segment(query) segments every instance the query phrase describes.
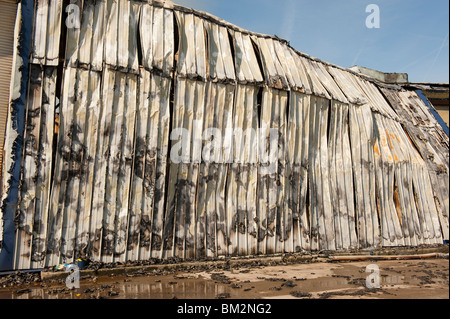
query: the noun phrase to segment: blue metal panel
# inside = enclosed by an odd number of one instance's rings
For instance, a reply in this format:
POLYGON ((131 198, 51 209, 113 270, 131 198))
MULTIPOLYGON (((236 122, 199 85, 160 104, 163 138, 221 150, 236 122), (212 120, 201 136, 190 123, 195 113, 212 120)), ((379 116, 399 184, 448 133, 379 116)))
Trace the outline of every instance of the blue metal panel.
POLYGON ((4 150, 11 153, 5 156, 13 156, 14 162, 8 170, 12 177, 6 181, 9 187, 7 197, 3 200, 1 208, 3 210, 4 228, 2 247, 0 254, 0 270, 9 270, 13 269, 13 264, 15 240, 15 228, 14 217, 18 203, 19 193, 19 186, 23 148, 25 117, 26 113, 25 108, 28 79, 29 61, 33 28, 34 0, 21 0, 21 13, 22 17, 19 35, 18 54, 23 59, 23 67, 19 70, 22 74, 21 82, 20 95, 18 99, 11 101, 9 118, 12 122, 12 127, 18 134, 12 150, 4 150))
POLYGON ((433 115, 441 126, 448 137, 449 135, 449 128, 441 117, 430 103, 428 99, 421 90, 417 90, 416 92, 420 97, 423 101, 428 107, 433 115))

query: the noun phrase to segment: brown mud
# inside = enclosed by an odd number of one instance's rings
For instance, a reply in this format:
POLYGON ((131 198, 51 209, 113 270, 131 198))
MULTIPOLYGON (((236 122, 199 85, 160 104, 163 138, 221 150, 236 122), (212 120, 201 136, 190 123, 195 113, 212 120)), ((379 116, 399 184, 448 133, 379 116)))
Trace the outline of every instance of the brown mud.
POLYGON ((256 264, 236 264, 230 267, 193 268, 188 270, 169 270, 157 269, 117 275, 113 273, 108 276, 81 275, 80 289, 67 289, 64 278, 42 280, 39 274, 27 274, 21 273, 0 277, 0 299, 174 299, 449 299, 449 262, 445 259, 424 260, 378 261, 292 264, 284 263, 272 265, 256 264), (375 264, 380 268, 380 289, 366 289, 367 275, 366 266, 375 264))

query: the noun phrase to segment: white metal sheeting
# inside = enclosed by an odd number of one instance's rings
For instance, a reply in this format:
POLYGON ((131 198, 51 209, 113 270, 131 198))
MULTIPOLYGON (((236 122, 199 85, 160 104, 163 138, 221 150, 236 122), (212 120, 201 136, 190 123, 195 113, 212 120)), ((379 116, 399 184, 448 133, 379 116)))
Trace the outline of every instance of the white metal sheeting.
POLYGON ((291 49, 285 42, 269 37, 261 37, 253 36, 254 42, 258 44, 258 52, 261 54, 263 70, 265 75, 267 85, 274 88, 286 90, 292 90, 310 94, 311 90, 308 78, 300 56, 291 49))
POLYGON ((174 20, 173 11, 163 7, 152 6, 148 3, 144 3, 142 6, 139 22, 140 45, 142 52, 142 64, 147 70, 155 72, 160 72, 163 76, 168 77, 173 72, 174 66, 174 20))
POLYGON ((301 62, 303 66, 305 69, 305 71, 309 78, 311 87, 311 91, 314 95, 328 99, 332 99, 329 93, 320 79, 319 76, 316 71, 313 64, 314 62, 304 57, 300 57, 301 62))
POLYGON ((335 81, 345 95, 349 103, 356 105, 362 105, 368 103, 367 97, 360 91, 359 86, 355 83, 356 79, 355 75, 347 71, 331 66, 327 67, 328 72, 332 75, 335 81))
MULTIPOLYGON (((402 134, 407 136, 407 141, 413 141, 406 145, 412 146, 415 156, 410 156, 414 163, 420 162, 422 168, 419 176, 417 172, 412 176, 416 177, 414 188, 418 190, 420 186, 424 192, 428 192, 431 200, 428 207, 426 202, 417 201, 417 203, 424 213, 431 210, 431 218, 433 221, 434 229, 437 233, 442 232, 444 238, 448 238, 449 206, 449 190, 447 181, 449 176, 448 145, 448 138, 440 126, 436 124, 436 120, 432 115, 430 111, 415 92, 405 91, 397 91, 386 89, 381 90, 400 117, 403 130, 399 130, 402 134), (437 227, 436 214, 439 217, 440 227, 437 227)), ((423 216, 420 226, 425 227, 426 223, 423 216)))
POLYGON ((204 28, 202 19, 192 13, 176 12, 176 16, 179 27, 179 32, 180 36, 179 43, 179 52, 177 64, 177 72, 179 76, 194 79, 206 79, 207 77, 206 41, 204 28))
POLYGON ((214 82, 225 82, 234 83, 236 79, 236 75, 232 51, 228 31, 225 27, 206 21, 204 21, 205 29, 207 30, 208 40, 208 49, 207 53, 209 61, 209 77, 214 82))
POLYGON ((21 269, 40 268, 44 266, 42 262, 46 257, 46 244, 48 233, 48 212, 51 205, 50 198, 51 183, 53 132, 54 113, 55 108, 56 68, 50 67, 43 69, 39 66, 33 65, 31 69, 27 108, 26 138, 25 145, 26 149, 22 163, 23 169, 21 178, 22 182, 20 196, 21 201, 16 216, 18 229, 16 233, 16 243, 17 267, 21 269))
POLYGON ((36 2, 36 11, 34 27, 33 48, 31 59, 31 63, 38 64, 51 65, 55 66, 59 64, 60 34, 62 19, 62 8, 63 0, 40 0, 36 2))
MULTIPOLYGON (((50 16, 59 17, 64 7, 51 0, 47 11, 39 1, 36 9, 35 36, 27 99, 27 119, 18 211, 14 269, 37 268, 71 262, 80 257, 110 263, 176 258, 180 260, 326 250, 339 250, 436 244, 448 239, 448 186, 442 182, 448 175, 448 139, 416 92, 383 88, 353 73, 301 54, 280 39, 249 32, 206 14, 154 1, 103 0, 74 2, 82 9, 80 29, 67 29, 65 64, 60 70, 52 63, 59 58, 46 39, 62 37, 57 25, 48 25, 50 16), (52 148, 55 111, 59 99, 61 116, 56 151, 52 148)), ((14 128, 9 127, 7 134, 14 135, 14 128)))
POLYGON ((239 31, 229 31, 234 40, 235 56, 235 64, 238 82, 242 84, 260 84, 264 82, 262 74, 255 51, 253 47, 253 43, 249 35, 242 33, 239 31))

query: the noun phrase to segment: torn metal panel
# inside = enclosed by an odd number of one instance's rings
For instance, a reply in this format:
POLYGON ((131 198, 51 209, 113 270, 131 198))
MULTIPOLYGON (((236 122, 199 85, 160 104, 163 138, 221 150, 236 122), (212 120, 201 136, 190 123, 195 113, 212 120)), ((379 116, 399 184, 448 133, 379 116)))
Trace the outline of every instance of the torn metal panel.
POLYGON ((114 102, 115 91, 117 90, 115 77, 117 73, 107 68, 103 72, 101 80, 101 85, 99 107, 97 147, 94 160, 95 166, 95 173, 93 189, 90 230, 90 258, 96 261, 101 261, 103 229, 103 223, 105 206, 106 180, 108 165, 107 161, 110 153, 110 134, 112 123, 112 114, 114 102))
POLYGON ((281 104, 278 123, 278 160, 279 166, 277 174, 277 186, 278 190, 277 197, 277 213, 276 240, 277 241, 276 250, 279 253, 286 253, 293 252, 293 242, 291 242, 292 236, 292 215, 287 214, 286 189, 287 180, 286 177, 286 156, 287 132, 288 126, 287 122, 288 104, 288 95, 287 98, 286 104, 281 104))
POLYGON ((333 100, 330 111, 329 151, 328 149, 330 172, 330 194, 333 206, 333 213, 335 217, 336 237, 336 249, 355 249, 357 246, 356 231, 356 220, 354 202, 354 197, 353 176, 351 158, 351 151, 348 132, 349 130, 348 105, 333 100))
POLYGON ((358 107, 351 105, 349 106, 350 114, 350 142, 352 150, 352 155, 354 175, 354 184, 355 190, 360 190, 355 192, 358 242, 358 248, 366 248, 370 247, 374 248, 381 247, 381 237, 378 218, 376 199, 377 194, 376 189, 374 164, 373 125, 371 111, 367 104, 358 107))
POLYGON ((51 179, 53 161, 52 160, 54 132, 54 126, 56 95, 56 88, 57 72, 56 68, 50 67, 46 67, 43 72, 42 104, 41 108, 39 146, 39 159, 36 184, 36 206, 34 216, 32 248, 32 261, 31 268, 44 268, 47 250, 46 249, 46 242, 48 234, 48 211, 50 203, 51 179))
MULTIPOLYGON (((49 0, 42 0, 36 2, 36 11, 34 27, 33 52, 33 63, 39 64, 40 60, 45 63, 46 54, 47 32, 48 14, 49 4, 49 0)), ((59 39, 59 36, 56 35, 55 39, 59 39)))
POLYGON ((337 166, 337 177, 338 181, 337 185, 338 189, 338 196, 343 193, 339 191, 339 185, 344 184, 341 189, 345 189, 345 199, 341 201, 344 203, 344 212, 340 205, 340 214, 348 220, 349 249, 354 249, 358 246, 356 228, 356 208, 354 204, 355 193, 354 183, 350 137, 349 120, 349 110, 350 106, 346 104, 342 104, 342 116, 340 121, 342 138, 341 142, 342 144, 342 150, 343 164, 342 168, 343 180, 339 172, 339 166, 337 166), (347 209, 347 213, 345 212, 345 208, 347 209))
MULTIPOLYGON (((202 135, 202 122, 205 109, 206 87, 205 83, 186 79, 177 83, 185 86, 186 93, 183 97, 184 111, 182 125, 176 128, 183 130, 181 143, 182 149, 181 158, 181 162, 178 167, 176 194, 176 201, 174 213, 174 256, 181 258, 193 258, 195 254, 194 236, 195 218, 195 210, 196 190, 198 181, 199 167, 201 160, 200 143, 202 135)), ((174 109, 180 107, 180 104, 175 104, 174 109)))
MULTIPOLYGON (((203 151, 202 160, 199 167, 199 176, 197 193, 196 214, 197 236, 195 251, 197 258, 202 258, 214 256, 220 246, 222 253, 228 246, 226 242, 219 243, 215 240, 216 236, 216 226, 217 216, 215 213, 215 204, 214 187, 217 180, 213 175, 217 176, 217 168, 213 160, 214 156, 211 139, 216 138, 207 134, 208 139, 202 141, 202 147, 203 151)), ((204 116, 202 122, 202 126, 205 130, 214 129, 214 124, 215 105, 218 97, 218 92, 220 85, 210 83, 206 89, 204 116)))
POLYGON ((177 11, 175 13, 178 25, 179 35, 179 48, 177 66, 177 71, 178 75, 187 78, 205 80, 207 77, 207 71, 208 65, 206 57, 206 40, 203 20, 191 13, 185 13, 177 11))
POLYGON ((367 81, 358 77, 354 77, 354 78, 360 87, 362 92, 366 95, 370 106, 373 112, 378 113, 384 116, 394 120, 398 120, 398 116, 386 100, 381 94, 379 90, 375 86, 374 84, 367 81))
MULTIPOLYGON (((83 10, 81 18, 81 22, 80 31, 77 30, 79 43, 77 46, 78 48, 78 61, 79 65, 89 69, 91 62, 91 49, 92 39, 93 33, 92 33, 94 21, 95 7, 94 1, 83 1, 83 10)), ((68 30, 69 33, 73 32, 72 30, 68 30)), ((71 64, 75 67, 76 65, 71 64)))
POLYGON ((258 61, 254 47, 251 39, 249 35, 239 32, 230 30, 230 33, 234 40, 235 58, 235 65, 238 83, 243 84, 256 84, 256 85, 264 83, 264 79, 258 61))
MULTIPOLYGON (((432 115, 415 92, 409 91, 395 91, 387 89, 382 89, 383 93, 402 120, 402 126, 417 151, 421 161, 425 162, 432 187, 431 189, 434 195, 434 203, 438 212, 442 232, 444 239, 448 238, 448 214, 449 210, 448 183, 446 182, 448 178, 448 148, 446 145, 448 142, 448 137, 444 134, 433 134, 433 131, 442 130, 436 123, 432 124, 435 120, 432 115)), ((425 178, 422 182, 426 181, 429 178, 425 178)), ((425 170, 422 167, 421 171, 425 170)))
MULTIPOLYGON (((317 180, 318 178, 317 173, 320 163, 317 159, 317 153, 319 149, 319 130, 320 111, 317 110, 317 104, 315 99, 312 95, 310 99, 310 104, 309 130, 308 161, 309 164, 308 169, 309 196, 310 210, 309 212, 310 222, 311 250, 317 251, 320 250, 319 237, 319 229, 318 214, 319 206, 317 194, 319 192, 317 180)), ((324 238, 322 230, 322 238, 324 238)))
POLYGON ((421 231, 418 216, 417 207, 414 202, 414 196, 411 176, 413 175, 409 162, 410 157, 417 157, 417 153, 398 122, 397 122, 378 116, 380 120, 385 122, 384 126, 389 140, 389 144, 394 160, 394 175, 395 179, 394 188, 394 200, 395 206, 401 225, 406 245, 415 246, 423 243, 423 235, 421 231))
POLYGON ((47 65, 51 65, 55 66, 59 64, 59 47, 61 34, 62 6, 62 0, 40 0, 36 2, 34 26, 33 47, 31 62, 35 64, 47 65))
POLYGON ((313 61, 311 63, 319 79, 330 95, 332 99, 343 103, 348 103, 347 99, 335 81, 328 72, 323 64, 313 61))
POLYGON ((197 258, 228 255, 229 234, 227 220, 227 205, 226 199, 230 198, 227 193, 228 175, 230 171, 230 158, 232 154, 231 149, 232 145, 231 141, 230 130, 233 126, 233 114, 235 91, 235 87, 229 84, 211 83, 206 88, 205 110, 203 116, 203 140, 201 144, 203 150, 199 170, 199 176, 197 192, 196 213, 196 227, 197 231, 195 253, 197 258))
POLYGON ((288 124, 286 146, 286 204, 287 202, 286 214, 292 218, 292 248, 294 252, 299 252, 303 250, 309 250, 309 221, 307 217, 306 194, 308 180, 308 162, 304 159, 308 157, 308 148, 309 136, 308 131, 309 127, 308 123, 309 109, 309 96, 296 92, 291 91, 289 113, 287 117, 288 124))
POLYGON ((400 222, 394 204, 394 159, 389 146, 389 138, 387 130, 383 124, 382 117, 379 113, 374 113, 373 118, 375 126, 375 156, 377 191, 379 202, 379 211, 381 222, 381 226, 383 237, 383 246, 387 247, 392 246, 399 246, 403 244, 403 235, 400 226, 400 222))
POLYGON ((119 17, 119 26, 117 43, 119 44, 118 49, 118 64, 119 70, 139 74, 138 47, 138 23, 141 6, 138 2, 126 0, 120 0, 118 13, 119 17))
MULTIPOLYGON (((140 225, 143 218, 144 208, 144 183, 146 163, 147 139, 148 135, 147 131, 150 107, 149 107, 151 87, 151 81, 152 77, 149 71, 141 69, 138 86, 139 102, 136 111, 136 122, 134 135, 135 137, 134 158, 133 177, 131 188, 130 207, 130 217, 128 226, 127 259, 131 261, 135 261, 139 260, 140 240, 148 242, 147 247, 149 247, 149 241, 150 233, 147 228, 142 232, 143 236, 141 237, 140 225)), ((151 250, 147 248, 147 251, 151 250)))
POLYGON ((269 37, 254 37, 251 38, 258 44, 259 51, 261 55, 263 71, 265 75, 266 83, 269 87, 286 90, 293 90, 305 93, 311 94, 310 84, 301 61, 301 57, 295 52, 283 41, 277 39, 273 39, 269 37))
POLYGON ((225 27, 222 27, 212 23, 205 21, 205 27, 208 33, 208 49, 209 71, 209 77, 213 82, 234 83, 236 79, 236 75, 230 41, 228 31, 225 27))
POLYGON ((128 77, 128 75, 120 72, 116 72, 115 77, 115 85, 111 124, 109 132, 109 149, 107 161, 107 166, 104 215, 103 220, 102 248, 101 253, 103 262, 113 262, 115 254, 116 224, 121 216, 121 199, 118 192, 119 184, 119 176, 122 169, 121 165, 122 151, 122 146, 124 142, 125 114, 126 116, 129 95, 125 94, 127 86, 132 85, 136 80, 134 76, 128 77))
POLYGON ((258 253, 268 254, 272 254, 282 249, 280 240, 282 235, 281 232, 281 220, 276 217, 281 217, 286 208, 278 202, 279 197, 284 198, 285 189, 280 181, 279 173, 284 170, 284 160, 279 161, 280 144, 285 144, 286 133, 281 127, 286 127, 287 115, 286 111, 288 99, 287 92, 271 88, 265 88, 262 94, 262 98, 260 124, 260 135, 258 135, 258 151, 259 158, 258 165, 259 183, 258 200, 258 221, 259 227, 258 238, 259 242, 258 249, 258 253))
POLYGON ((317 211, 319 235, 319 249, 334 250, 336 249, 336 239, 332 206, 330 192, 330 187, 329 182, 330 178, 329 173, 328 143, 327 130, 330 105, 330 101, 320 98, 311 100, 316 104, 316 112, 319 113, 316 124, 317 138, 318 143, 317 148, 315 151, 316 157, 311 160, 316 170, 315 175, 317 187, 317 194, 316 192, 318 206, 317 211))
MULTIPOLYGON (((106 0, 95 0, 95 6, 92 25, 92 34, 90 50, 91 50, 90 61, 91 70, 97 71, 101 71, 103 69, 104 53, 105 29, 106 25, 105 20, 106 0)), ((84 60, 80 62, 85 62, 84 60)))
MULTIPOLYGON (((67 34, 66 55, 65 57, 66 65, 72 67, 81 67, 97 71, 103 70, 104 54, 105 28, 105 13, 107 2, 106 0, 98 0, 96 1, 84 1, 82 7, 80 7, 80 27, 68 26, 67 34)), ((82 3, 74 3, 79 5, 82 3)))
POLYGON ((195 225, 195 198, 198 176, 198 169, 202 155, 201 152, 194 152, 198 146, 198 142, 201 138, 198 133, 202 126, 202 121, 205 104, 205 95, 206 83, 182 78, 178 78, 176 83, 175 100, 172 117, 172 129, 171 138, 173 147, 170 154, 169 181, 166 210, 164 221, 163 246, 164 256, 170 257, 177 256, 186 259, 185 252, 194 247, 192 228, 185 225, 195 225), (195 131, 193 129, 195 119, 195 131))
POLYGON ((171 115, 170 110, 170 94, 172 87, 172 80, 162 77, 160 78, 156 77, 155 91, 160 94, 159 105, 159 122, 158 127, 157 150, 156 167, 155 190, 153 212, 151 258, 162 258, 162 247, 163 229, 165 202, 166 197, 165 196, 167 180, 167 170, 169 151, 170 119, 171 115))
MULTIPOLYGON (((81 30, 80 25, 76 25, 83 19, 86 25, 87 20, 82 13, 83 4, 82 0, 75 0, 70 3, 74 6, 70 12, 72 15, 73 19, 67 29, 67 36, 65 52, 66 51, 65 61, 65 65, 72 67, 77 67, 79 60, 79 41, 81 30), (77 11, 81 16, 76 16, 77 11)), ((90 6, 87 7, 90 8, 90 6)), ((86 30, 86 28, 83 29, 86 30)))
POLYGON ((279 41, 273 41, 275 48, 276 55, 277 55, 285 74, 289 84, 291 90, 297 91, 310 94, 311 92, 309 89, 308 80, 303 68, 299 62, 299 58, 296 52, 293 51, 286 43, 279 41))
POLYGON ((316 95, 316 96, 325 98, 330 100, 331 96, 323 85, 313 65, 313 61, 307 59, 303 57, 300 57, 301 62, 305 70, 305 73, 308 75, 311 87, 312 94, 316 95))
POLYGON ((63 107, 63 111, 70 112, 70 125, 64 126, 64 130, 61 133, 67 142, 57 145, 65 149, 68 153, 66 158, 67 162, 67 170, 62 170, 63 178, 67 180, 66 188, 61 190, 61 195, 63 196, 62 211, 64 220, 62 224, 61 259, 63 263, 70 263, 75 261, 75 254, 78 225, 78 204, 80 196, 80 188, 82 176, 84 176, 83 159, 85 151, 84 141, 86 108, 87 96, 85 93, 89 84, 89 71, 80 69, 76 71, 75 77, 68 79, 71 90, 67 104, 63 107))
POLYGON ((164 8, 153 6, 149 3, 143 3, 140 14, 139 27, 140 43, 143 66, 149 71, 157 72, 166 77, 171 76, 174 66, 174 35, 174 16, 173 11, 164 8))
POLYGON ((332 75, 335 81, 339 87, 345 95, 349 103, 356 105, 362 105, 368 103, 367 97, 359 90, 354 82, 356 77, 351 73, 341 69, 334 67, 328 66, 327 68, 328 72, 332 75))
MULTIPOLYGON (((295 68, 298 73, 299 77, 301 80, 303 85, 303 89, 299 90, 299 91, 309 95, 313 93, 313 89, 311 80, 305 67, 302 61, 302 57, 294 50, 291 48, 289 48, 290 54, 293 59, 294 65, 295 63, 295 68)), ((296 72, 292 71, 290 71, 294 74, 296 72)), ((297 79, 296 82, 298 81, 297 79)))
POLYGON ((96 174, 96 159, 98 156, 98 147, 100 124, 100 120, 102 112, 101 107, 101 92, 102 74, 95 71, 90 71, 87 85, 87 97, 84 112, 86 112, 84 122, 79 124, 85 129, 83 145, 84 151, 82 162, 82 173, 80 187, 80 194, 78 212, 79 210, 79 225, 77 235, 76 251, 78 255, 83 258, 87 258, 90 253, 88 249, 91 243, 91 237, 94 236, 90 228, 94 228, 97 222, 90 213, 93 211, 93 201, 96 182, 95 172, 96 174))
POLYGON ((91 99, 95 97, 96 92, 95 88, 99 80, 99 74, 93 71, 79 70, 76 83, 70 83, 76 87, 76 93, 73 109, 74 118, 69 133, 72 139, 70 164, 69 173, 69 181, 66 192, 70 192, 66 199, 66 203, 67 207, 66 214, 73 218, 71 212, 75 212, 76 219, 72 221, 76 227, 75 233, 70 236, 74 236, 73 247, 67 247, 71 252, 66 254, 67 256, 74 255, 85 259, 88 254, 89 234, 91 195, 89 180, 94 180, 90 175, 94 173, 88 169, 95 169, 92 165, 95 154, 96 146, 87 142, 95 135, 96 124, 94 121, 98 119, 92 112, 92 108, 98 105, 91 105, 91 99))
POLYGON ((141 6, 138 2, 126 0, 112 0, 106 2, 105 22, 106 30, 105 34, 104 55, 104 60, 107 65, 122 72, 139 73, 138 54, 138 27, 139 13, 141 6))
POLYGON ((113 0, 106 3, 105 18, 105 32, 104 55, 104 59, 107 65, 114 67, 118 65, 118 41, 119 37, 118 28, 118 20, 119 0, 113 0))
POLYGON ((34 214, 36 205, 37 179, 38 174, 40 126, 40 122, 42 102, 43 72, 40 66, 33 65, 30 71, 30 84, 27 102, 27 116, 25 136, 25 151, 23 163, 23 172, 21 178, 21 185, 20 204, 18 212, 15 217, 16 226, 18 230, 17 232, 16 245, 19 249, 15 252, 20 256, 15 266, 19 269, 27 269, 31 267, 32 249, 31 245, 34 225, 34 214))
POLYGON ((422 211, 421 206, 417 207, 414 203, 414 190, 419 188, 426 189, 431 188, 428 178, 422 180, 418 179, 411 179, 407 176, 414 176, 418 171, 422 171, 425 167, 425 163, 419 160, 415 160, 417 168, 413 172, 408 164, 410 159, 419 159, 420 156, 398 123, 389 119, 378 116, 380 121, 384 121, 384 125, 389 143, 394 159, 395 178, 396 182, 394 191, 398 192, 397 196, 394 194, 398 216, 403 230, 403 235, 405 239, 405 244, 410 245, 416 245, 419 243, 423 243, 425 238, 429 241, 437 243, 442 241, 441 233, 438 225, 436 222, 438 213, 432 204, 434 200, 432 195, 426 192, 422 193, 429 198, 422 198, 422 200, 430 203, 426 211, 422 211), (431 237, 426 237, 425 231, 427 222, 421 225, 418 221, 422 219, 424 222, 427 218, 435 235, 431 237), (423 186, 418 186, 419 182, 423 186))
POLYGON ((251 251, 256 252, 258 243, 258 228, 256 204, 257 203, 256 182, 258 173, 257 160, 257 137, 256 135, 258 123, 257 112, 258 87, 238 85, 235 95, 234 112, 234 119, 232 125, 234 132, 233 136, 226 136, 226 138, 233 138, 232 149, 233 162, 229 167, 228 178, 226 182, 227 188, 227 203, 226 207, 227 217, 228 243, 227 248, 229 256, 245 256, 251 251))
MULTIPOLYGON (((257 43, 262 59, 263 69, 265 76, 266 82, 269 87, 280 89, 289 90, 290 88, 285 73, 275 50, 274 40, 270 38, 259 38, 253 37, 254 41, 257 43)), ((280 56, 283 54, 280 52, 280 56)))
POLYGON ((256 255, 258 247, 257 199, 258 159, 257 149, 253 146, 258 145, 257 136, 259 120, 258 115, 258 91, 253 88, 248 91, 246 102, 246 117, 244 121, 247 132, 251 132, 244 135, 245 137, 245 143, 247 147, 243 156, 248 158, 248 166, 244 168, 248 171, 248 184, 246 190, 246 196, 245 200, 247 205, 247 255, 256 255))
POLYGON ((3 170, 1 175, 2 179, 1 192, 2 190, 2 202, 0 214, 0 268, 8 270, 15 268, 14 254, 15 248, 15 226, 14 217, 19 203, 20 191, 19 186, 20 182, 21 168, 24 146, 24 138, 26 114, 26 98, 28 90, 29 78, 29 59, 32 49, 32 38, 33 28, 34 2, 26 0, 22 0, 17 6, 16 24, 14 31, 13 66, 11 72, 11 83, 9 95, 9 104, 4 145, 3 170))
POLYGON ((127 80, 124 90, 122 90, 125 96, 125 108, 122 132, 121 133, 122 137, 120 151, 121 155, 120 162, 120 171, 118 175, 117 202, 116 210, 115 227, 114 258, 114 262, 126 262, 126 251, 128 235, 129 201, 130 186, 132 178, 133 158, 135 143, 134 138, 136 111, 137 97, 137 78, 131 75, 127 80))
MULTIPOLYGON (((227 186, 230 181, 227 178, 231 171, 230 159, 232 155, 232 136, 229 136, 230 130, 233 126, 234 111, 237 103, 242 103, 244 110, 249 109, 248 105, 253 103, 246 101, 236 101, 235 97, 240 96, 236 91, 236 87, 232 85, 216 84, 211 84, 208 88, 208 98, 206 103, 204 129, 209 130, 204 132, 203 151, 203 160, 201 166, 205 164, 208 169, 203 177, 205 185, 206 222, 205 227, 206 231, 205 235, 206 239, 206 255, 211 256, 218 255, 225 256, 229 254, 228 248, 230 237, 228 231, 227 221, 231 223, 231 219, 227 218, 227 204, 226 200, 228 197, 227 186)), ((250 87, 248 95, 251 99, 250 87)), ((249 114, 245 110, 243 114, 249 114)), ((252 199, 247 197, 248 202, 252 199)), ((199 190, 201 185, 202 186, 199 181, 199 190)), ((252 198, 256 200, 256 196, 252 198)))
MULTIPOLYGON (((64 98, 61 101, 61 106, 59 131, 57 145, 57 150, 55 162, 55 172, 53 180, 51 197, 52 199, 49 211, 49 230, 46 265, 58 265, 62 260, 62 256, 61 251, 63 238, 67 241, 63 236, 67 234, 67 221, 64 225, 66 230, 63 233, 63 221, 65 213, 67 187, 71 169, 70 165, 71 161, 71 155, 72 139, 71 134, 73 126, 74 109, 73 106, 76 95, 75 87, 77 75, 77 70, 73 68, 69 68, 64 71, 63 94, 64 98)), ((76 223, 72 220, 71 229, 76 223)), ((68 193, 69 197, 73 193, 68 193)))

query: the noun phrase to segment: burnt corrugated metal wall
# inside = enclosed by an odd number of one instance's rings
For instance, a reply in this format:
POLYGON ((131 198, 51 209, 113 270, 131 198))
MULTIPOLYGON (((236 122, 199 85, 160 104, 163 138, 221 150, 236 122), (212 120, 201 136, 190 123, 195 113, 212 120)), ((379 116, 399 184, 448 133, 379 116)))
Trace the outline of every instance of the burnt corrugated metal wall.
MULTIPOLYGON (((381 86, 351 72, 300 53, 278 38, 248 32, 210 15, 155 1, 102 0, 71 1, 81 12, 80 28, 68 27, 67 22, 75 10, 62 0, 36 1, 26 109, 26 122, 17 212, 14 269, 25 269, 52 266, 82 257, 107 263, 169 258, 194 259, 223 256, 240 256, 325 250, 341 250, 439 244, 448 239, 448 165, 449 141, 417 93, 397 87, 381 86), (60 127, 55 137, 55 119, 59 117, 60 127)), ((17 128, 9 126, 6 134, 15 134, 17 128)), ((10 185, 6 177, 3 187, 5 193, 10 185)))

